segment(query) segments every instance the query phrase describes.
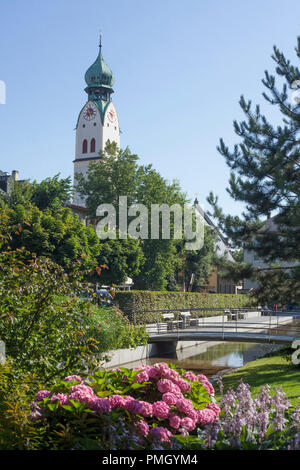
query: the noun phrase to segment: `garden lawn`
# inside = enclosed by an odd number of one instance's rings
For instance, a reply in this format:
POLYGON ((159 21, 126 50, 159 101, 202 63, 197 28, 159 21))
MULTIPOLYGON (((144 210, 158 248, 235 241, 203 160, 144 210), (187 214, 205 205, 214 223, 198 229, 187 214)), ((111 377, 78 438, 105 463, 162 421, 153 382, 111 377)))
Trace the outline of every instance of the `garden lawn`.
MULTIPOLYGON (((288 397, 293 405, 295 406, 300 396, 300 368, 293 365, 289 361, 279 354, 270 357, 266 357, 258 359, 235 371, 227 375, 223 376, 224 394, 229 388, 236 389, 241 379, 242 379, 244 383, 248 383, 251 387, 251 392, 256 394, 261 386, 267 384, 271 386, 272 391, 277 387, 281 387, 288 397)), ((216 384, 216 397, 219 403, 220 396, 218 387, 216 384)))

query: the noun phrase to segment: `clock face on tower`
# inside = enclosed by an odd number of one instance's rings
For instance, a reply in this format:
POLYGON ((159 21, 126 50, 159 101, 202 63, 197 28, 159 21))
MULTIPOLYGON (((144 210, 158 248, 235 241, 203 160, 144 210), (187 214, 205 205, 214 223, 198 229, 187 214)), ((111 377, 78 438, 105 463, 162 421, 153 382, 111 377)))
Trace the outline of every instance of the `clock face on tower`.
POLYGON ((97 110, 96 106, 90 103, 89 105, 88 103, 84 109, 83 114, 84 119, 85 119, 88 121, 90 121, 94 119, 96 115, 97 110))

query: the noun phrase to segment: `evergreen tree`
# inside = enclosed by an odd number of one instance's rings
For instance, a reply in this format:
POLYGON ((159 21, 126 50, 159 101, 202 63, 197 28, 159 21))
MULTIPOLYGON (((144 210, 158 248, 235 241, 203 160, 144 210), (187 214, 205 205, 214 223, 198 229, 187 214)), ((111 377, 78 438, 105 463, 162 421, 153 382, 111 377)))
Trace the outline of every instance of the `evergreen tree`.
MULTIPOLYGON (((258 105, 254 109, 251 103, 241 96, 240 105, 246 117, 241 123, 234 121, 234 131, 241 140, 231 151, 221 138, 218 150, 225 159, 231 171, 228 191, 232 198, 246 204, 246 209, 241 217, 225 215, 218 205, 218 198, 211 193, 208 200, 213 209, 213 214, 218 220, 220 229, 231 239, 235 247, 241 247, 254 251, 269 264, 269 268, 256 270, 251 266, 241 262, 238 269, 227 262, 225 268, 228 276, 239 278, 249 277, 259 280, 261 287, 257 293, 261 300, 271 297, 270 285, 273 295, 280 292, 280 299, 299 299, 300 265, 300 145, 299 137, 300 123, 300 99, 292 95, 300 82, 300 71, 274 46, 273 59, 276 65, 276 73, 282 82, 281 90, 277 87, 275 76, 266 72, 262 82, 266 89, 263 95, 267 102, 278 109, 283 119, 275 127, 265 116, 258 105), (279 261, 280 265, 273 265, 279 261)), ((300 38, 298 38, 297 55, 300 59, 300 38)))

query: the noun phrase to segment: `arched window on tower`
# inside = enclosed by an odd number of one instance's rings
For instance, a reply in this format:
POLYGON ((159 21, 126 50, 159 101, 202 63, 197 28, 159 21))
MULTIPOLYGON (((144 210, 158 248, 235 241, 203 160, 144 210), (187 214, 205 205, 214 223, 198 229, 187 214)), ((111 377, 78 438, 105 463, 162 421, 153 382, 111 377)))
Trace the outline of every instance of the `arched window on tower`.
POLYGON ((96 143, 95 138, 92 138, 91 141, 90 148, 90 152, 93 153, 96 151, 96 143))
POLYGON ((87 153, 88 149, 88 143, 86 139, 84 139, 82 145, 82 152, 83 154, 87 153))

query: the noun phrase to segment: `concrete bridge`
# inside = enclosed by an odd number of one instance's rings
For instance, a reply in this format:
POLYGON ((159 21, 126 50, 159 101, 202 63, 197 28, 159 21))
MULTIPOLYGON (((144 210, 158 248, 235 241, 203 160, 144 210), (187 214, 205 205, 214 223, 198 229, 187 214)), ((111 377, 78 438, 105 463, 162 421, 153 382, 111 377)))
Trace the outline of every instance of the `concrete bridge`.
POLYGON ((293 341, 300 338, 300 325, 292 324, 294 317, 289 315, 261 316, 261 312, 244 312, 242 319, 238 319, 238 315, 236 315, 236 320, 232 320, 226 315, 202 318, 193 318, 189 321, 179 320, 162 322, 154 324, 147 325, 147 331, 149 335, 148 343, 158 343, 161 352, 176 350, 178 346, 179 342, 214 341, 246 342, 261 343, 284 344, 292 344, 293 341))

